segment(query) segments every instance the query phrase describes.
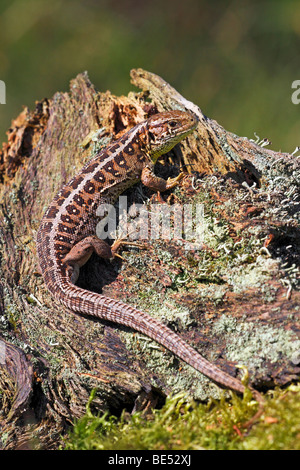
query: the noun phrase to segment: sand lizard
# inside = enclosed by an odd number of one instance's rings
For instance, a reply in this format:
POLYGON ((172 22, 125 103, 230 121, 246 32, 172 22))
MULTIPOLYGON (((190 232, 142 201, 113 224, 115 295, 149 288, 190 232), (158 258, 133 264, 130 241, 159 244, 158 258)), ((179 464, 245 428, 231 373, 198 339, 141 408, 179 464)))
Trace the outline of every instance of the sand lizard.
MULTIPOLYGON (((85 290, 75 285, 80 268, 95 251, 100 257, 109 259, 115 256, 123 241, 117 240, 111 245, 96 237, 96 226, 99 220, 96 214, 97 207, 103 202, 113 204, 124 190, 139 181, 154 191, 164 191, 175 187, 182 178, 183 172, 174 178, 165 180, 154 175, 154 166, 157 159, 170 150, 196 128, 198 120, 193 114, 181 111, 171 111, 156 114, 132 128, 119 139, 109 145, 86 164, 76 176, 60 190, 51 203, 43 218, 37 234, 37 250, 40 266, 45 283, 52 295, 65 306, 75 312, 93 316, 130 327, 152 338, 190 365, 221 386, 243 393, 245 389, 243 384, 236 378, 229 375, 207 360, 169 328, 151 316, 131 306, 103 295, 85 290)), ((260 398, 258 392, 254 391, 256 398, 260 398)))

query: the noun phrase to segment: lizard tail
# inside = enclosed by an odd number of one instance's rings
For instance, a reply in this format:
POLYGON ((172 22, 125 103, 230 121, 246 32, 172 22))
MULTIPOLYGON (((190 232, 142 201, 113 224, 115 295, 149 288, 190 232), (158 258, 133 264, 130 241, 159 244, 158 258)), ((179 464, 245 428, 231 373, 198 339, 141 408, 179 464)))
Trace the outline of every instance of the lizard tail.
MULTIPOLYGON (((148 336, 169 350, 195 369, 209 378, 219 385, 229 388, 240 393, 244 393, 245 387, 238 379, 233 377, 208 361, 178 335, 158 320, 146 313, 120 301, 114 300, 100 294, 88 291, 76 286, 69 281, 61 282, 61 289, 59 293, 57 290, 52 294, 68 308, 75 312, 88 315, 120 324, 131 328, 148 336)), ((263 397, 255 390, 251 389, 255 399, 261 403, 263 397)))

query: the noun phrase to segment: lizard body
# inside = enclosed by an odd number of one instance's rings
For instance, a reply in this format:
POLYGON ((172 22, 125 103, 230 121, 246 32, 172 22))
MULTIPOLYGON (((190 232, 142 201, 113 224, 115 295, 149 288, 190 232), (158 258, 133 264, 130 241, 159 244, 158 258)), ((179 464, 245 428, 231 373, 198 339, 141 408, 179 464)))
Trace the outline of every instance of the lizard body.
POLYGON ((115 142, 109 145, 83 167, 81 171, 64 186, 52 201, 43 218, 37 234, 37 251, 42 274, 46 285, 53 297, 74 312, 90 315, 130 327, 150 337, 168 349, 187 363, 222 386, 243 393, 244 387, 241 382, 223 371, 203 357, 175 333, 163 324, 146 313, 124 303, 81 288, 75 285, 79 269, 89 258, 94 250, 102 258, 111 258, 115 255, 122 242, 117 241, 111 246, 96 236, 96 225, 100 221, 95 212, 101 202, 113 203, 124 190, 141 180, 147 187, 157 191, 163 191, 174 187, 182 179, 183 173, 172 179, 164 180, 155 176, 153 172, 154 165, 158 157, 167 152, 194 130, 197 124, 197 119, 194 115, 180 111, 171 111, 157 114, 137 125, 115 142))

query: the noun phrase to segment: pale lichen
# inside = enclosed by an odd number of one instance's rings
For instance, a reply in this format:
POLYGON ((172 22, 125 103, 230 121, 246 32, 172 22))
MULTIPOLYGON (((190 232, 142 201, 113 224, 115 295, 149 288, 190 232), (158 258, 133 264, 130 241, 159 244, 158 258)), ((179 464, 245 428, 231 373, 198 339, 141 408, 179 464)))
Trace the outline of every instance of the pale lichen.
POLYGON ((226 355, 229 360, 246 365, 248 368, 259 369, 262 373, 266 366, 267 360, 274 364, 283 357, 287 360, 291 360, 294 355, 300 351, 300 340, 296 339, 293 333, 284 329, 275 328, 268 325, 260 325, 256 322, 237 321, 237 319, 226 315, 222 315, 215 323, 213 327, 213 332, 217 335, 222 335, 226 334, 226 355))

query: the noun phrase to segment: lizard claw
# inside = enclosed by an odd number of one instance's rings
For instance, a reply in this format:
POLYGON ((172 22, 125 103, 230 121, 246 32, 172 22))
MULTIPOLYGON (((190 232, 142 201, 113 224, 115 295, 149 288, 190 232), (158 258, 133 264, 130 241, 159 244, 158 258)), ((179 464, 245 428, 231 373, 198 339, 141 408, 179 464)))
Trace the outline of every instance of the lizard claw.
POLYGON ((124 238, 122 238, 115 240, 111 247, 111 251, 114 258, 116 256, 124 260, 124 258, 123 258, 117 253, 119 249, 120 249, 122 245, 137 246, 135 247, 145 248, 145 245, 138 243, 124 240, 125 236, 124 238))
POLYGON ((168 178, 167 183, 167 188, 165 189, 170 189, 176 186, 186 175, 185 173, 181 172, 180 172, 178 176, 174 178, 168 178))

